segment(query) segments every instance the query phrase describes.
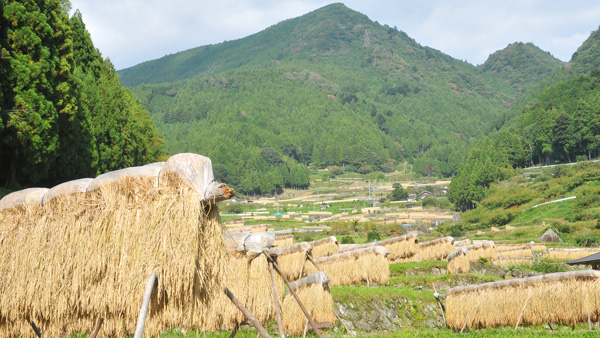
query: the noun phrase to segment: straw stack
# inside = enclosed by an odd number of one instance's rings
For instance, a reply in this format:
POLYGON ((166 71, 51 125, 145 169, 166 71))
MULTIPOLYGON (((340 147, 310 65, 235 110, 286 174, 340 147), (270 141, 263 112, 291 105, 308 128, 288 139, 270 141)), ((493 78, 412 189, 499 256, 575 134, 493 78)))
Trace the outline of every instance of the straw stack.
POLYGON ((555 323, 571 325, 590 320, 596 323, 600 318, 600 272, 592 270, 548 274, 537 276, 454 288, 449 290, 446 302, 446 317, 448 326, 455 329, 461 329, 466 321, 466 326, 472 328, 483 328, 503 326, 516 326, 518 321, 521 325, 533 325, 549 323, 555 323))
POLYGON ((454 238, 449 236, 418 244, 420 248, 418 256, 418 261, 443 260, 451 253, 456 250, 453 244, 454 238))
POLYGON ((533 257, 533 253, 530 246, 523 246, 519 247, 515 247, 506 249, 496 250, 498 257, 498 258, 503 257, 533 257))
POLYGON ((395 237, 381 241, 368 243, 360 245, 351 245, 343 247, 340 247, 340 253, 351 251, 357 249, 375 246, 384 246, 391 254, 388 258, 392 261, 411 258, 418 252, 419 248, 417 236, 416 234, 402 235, 404 236, 395 237))
POLYGON ((556 259, 569 260, 573 260, 581 258, 600 252, 600 248, 551 248, 547 251, 543 253, 543 258, 556 259))
MULTIPOLYGON (((296 292, 305 307, 315 322, 327 322, 332 323, 336 320, 333 308, 333 299, 329 290, 329 279, 324 272, 319 271, 304 278, 290 284, 291 288, 296 292)), ((284 298, 282 307, 283 317, 283 322, 286 333, 293 336, 301 336, 306 325, 306 317, 291 293, 288 293, 284 298)))
POLYGON ((527 265, 531 265, 533 262, 533 258, 531 257, 499 257, 494 260, 493 261, 494 265, 501 266, 527 265))
POLYGON ((461 273, 468 273, 470 270, 470 261, 468 257, 468 251, 469 251, 467 247, 460 247, 455 251, 448 255, 447 260, 448 261, 447 268, 448 273, 454 274, 461 273))
POLYGON ((227 228, 226 231, 229 233, 258 233, 265 232, 269 229, 267 229, 267 225, 261 224, 262 225, 257 225, 243 226, 227 228))
MULTIPOLYGON (((262 252, 272 246, 274 238, 266 233, 224 235, 228 250, 229 262, 224 283, 242 304, 263 324, 274 318, 275 314, 272 291, 272 282, 267 259, 262 252), (228 249, 236 247, 232 250, 228 249)), ((198 320, 193 327, 211 331, 226 329, 231 329, 247 320, 239 309, 222 292, 216 295, 216 299, 212 304, 212 308, 208 311, 210 315, 209 319, 205 321, 198 320)), ((284 287, 282 279, 276 276, 276 283, 277 293, 279 297, 278 301, 281 302, 284 287)))
POLYGON ((467 256, 470 261, 477 261, 480 257, 487 258, 493 260, 497 258, 497 255, 494 242, 492 241, 478 241, 474 244, 465 247, 469 250, 467 256))
POLYGON ((331 236, 326 238, 314 241, 308 242, 311 246, 312 250, 311 254, 314 259, 318 258, 333 255, 339 253, 338 241, 335 236, 331 236))
POLYGON ((454 242, 454 246, 456 247, 460 247, 470 245, 472 244, 470 239, 463 239, 465 240, 455 241, 454 242))
POLYGON ((533 251, 545 251, 547 246, 543 243, 539 243, 531 242, 530 243, 518 244, 495 244, 496 248, 496 250, 502 250, 509 249, 526 247, 533 251))
POLYGON ((207 319, 206 311, 215 294, 222 292, 226 260, 218 210, 215 203, 224 191, 213 179, 210 159, 195 154, 182 154, 171 157, 166 163, 126 169, 102 175, 88 183, 85 194, 76 189, 69 193, 58 193, 46 199, 45 206, 35 214, 26 203, 0 211, 0 239, 2 246, 0 257, 0 336, 30 336, 29 318, 44 329, 44 336, 58 336, 75 332, 89 331, 98 317, 105 318, 99 335, 123 336, 134 331, 147 278, 155 271, 158 277, 152 299, 145 332, 150 337, 171 326, 190 327, 197 319, 207 319), (11 217, 17 213, 25 216, 20 223, 11 223, 11 217))
POLYGON ((286 246, 273 248, 267 251, 270 256, 275 258, 282 273, 287 280, 297 280, 305 273, 304 269, 307 262, 307 256, 313 248, 306 242, 302 242, 286 246))
MULTIPOLYGON (((331 285, 349 285, 363 282, 372 283, 386 283, 389 279, 390 272, 388 259, 389 251, 383 247, 379 246, 358 249, 320 258, 314 261, 319 269, 327 274, 331 281, 331 285)), ((317 269, 312 264, 307 266, 308 273, 316 272, 317 269)))
POLYGON ((274 246, 279 247, 290 245, 294 244, 294 236, 292 235, 287 235, 285 236, 276 236, 275 239, 274 246))

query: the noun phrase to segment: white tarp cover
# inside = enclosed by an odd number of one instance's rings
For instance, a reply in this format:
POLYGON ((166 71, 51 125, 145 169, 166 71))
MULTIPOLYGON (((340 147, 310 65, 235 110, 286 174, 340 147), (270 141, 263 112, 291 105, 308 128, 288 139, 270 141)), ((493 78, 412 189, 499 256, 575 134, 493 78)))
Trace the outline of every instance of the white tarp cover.
POLYGON ((86 193, 88 186, 93 179, 91 178, 84 178, 82 179, 74 180, 60 184, 52 188, 47 191, 43 198, 42 203, 46 203, 57 197, 64 195, 67 195, 75 193, 86 193))
POLYGON ((126 168, 102 174, 97 177, 90 182, 88 186, 87 191, 93 191, 102 187, 113 183, 123 178, 130 177, 153 177, 158 178, 160 172, 163 167, 164 162, 158 162, 142 166, 126 168))
POLYGON ((275 238, 267 233, 254 233, 250 234, 244 233, 238 233, 224 234, 224 238, 227 250, 233 250, 246 252, 259 253, 263 252, 263 251, 272 247, 274 242, 275 238))
POLYGON ((178 175, 185 183, 204 197, 204 200, 208 200, 215 196, 210 196, 210 189, 212 185, 217 184, 214 179, 211 159, 201 155, 190 153, 182 153, 170 157, 165 163, 160 174, 162 179, 162 176, 172 172, 178 175))
POLYGON ((328 285, 330 282, 330 280, 324 271, 318 271, 306 277, 296 281, 290 283, 289 288, 295 290, 299 287, 307 286, 313 284, 328 285))
POLYGON ((257 253, 261 253, 263 250, 268 249, 273 245, 274 241, 274 237, 266 233, 254 233, 249 235, 244 239, 243 246, 243 251, 257 253))
POLYGON ((17 191, 9 194, 3 197, 0 201, 0 210, 6 209, 18 205, 28 205, 37 204, 41 205, 42 200, 44 196, 49 189, 45 188, 29 188, 23 190, 17 191))

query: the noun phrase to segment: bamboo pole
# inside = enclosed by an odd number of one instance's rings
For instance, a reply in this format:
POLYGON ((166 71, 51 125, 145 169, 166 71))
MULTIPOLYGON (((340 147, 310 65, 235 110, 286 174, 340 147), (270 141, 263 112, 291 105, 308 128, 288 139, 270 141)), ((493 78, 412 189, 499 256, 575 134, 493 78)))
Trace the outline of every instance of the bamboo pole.
POLYGON ((275 278, 275 274, 272 262, 270 260, 269 262, 269 266, 271 277, 272 283, 273 297, 276 316, 276 320, 278 327, 280 337, 285 338, 284 326, 283 325, 280 306, 278 299, 276 283, 275 278))
POLYGON ((305 315, 318 338, 322 338, 322 337, 316 324, 304 306, 296 292, 291 288, 289 283, 287 279, 281 271, 279 267, 275 261, 267 254, 266 256, 268 260, 272 263, 275 269, 282 278, 288 288, 290 292, 294 297, 305 315))
MULTIPOLYGON (((443 317, 444 323, 444 324, 447 328, 447 324, 444 311, 444 308, 439 298, 437 297, 435 297, 440 307, 441 312, 443 317)), ((433 287, 436 294, 438 294, 436 289, 435 284, 432 284, 433 287)))
POLYGON ((463 332, 471 315, 472 315, 475 310, 480 304, 478 303, 472 310, 467 317, 460 332, 461 333, 463 332))
POLYGON ((260 335, 265 338, 271 338, 270 336, 264 328, 258 321, 252 313, 237 299, 227 287, 224 291, 227 296, 242 313, 247 317, 250 322, 255 328, 260 335))
POLYGON ((104 318, 100 317, 98 317, 93 329, 89 336, 86 338, 96 338, 96 337, 100 330, 102 323, 103 325, 104 318))
POLYGON ((38 338, 41 338, 42 334, 40 330, 37 326, 33 320, 30 320, 29 322, 31 326, 35 332, 35 333, 38 338))
POLYGON ((230 338, 234 338, 236 335, 239 328, 239 324, 236 324, 229 337, 230 338))
POLYGON ((523 314, 526 307, 531 296, 531 289, 529 289, 528 296, 522 309, 520 313, 520 315, 515 326, 515 327, 514 331, 518 330, 517 329, 523 314))
POLYGON ((147 283, 139 315, 135 333, 133 338, 142 338, 146 319, 148 313, 150 301, 156 280, 156 271, 153 272, 147 282, 147 283))

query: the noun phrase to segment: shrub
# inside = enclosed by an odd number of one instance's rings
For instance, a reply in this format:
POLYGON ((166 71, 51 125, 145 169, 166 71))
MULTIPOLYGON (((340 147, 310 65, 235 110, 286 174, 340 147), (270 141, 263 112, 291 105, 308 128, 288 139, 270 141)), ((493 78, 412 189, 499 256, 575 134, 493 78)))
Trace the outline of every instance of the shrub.
POLYGON ((343 236, 341 239, 341 244, 354 244, 354 239, 350 236, 343 236))
POLYGON ((376 230, 372 230, 372 231, 368 233, 367 240, 369 242, 373 242, 371 241, 377 240, 377 241, 381 240, 381 238, 379 234, 376 230))
POLYGON ((583 234, 574 237, 575 241, 579 246, 586 247, 596 247, 600 246, 600 233, 598 232, 591 232, 593 233, 583 234))
POLYGON ((573 228, 569 224, 563 223, 553 223, 554 228, 560 233, 565 233, 570 234, 573 232, 573 228))

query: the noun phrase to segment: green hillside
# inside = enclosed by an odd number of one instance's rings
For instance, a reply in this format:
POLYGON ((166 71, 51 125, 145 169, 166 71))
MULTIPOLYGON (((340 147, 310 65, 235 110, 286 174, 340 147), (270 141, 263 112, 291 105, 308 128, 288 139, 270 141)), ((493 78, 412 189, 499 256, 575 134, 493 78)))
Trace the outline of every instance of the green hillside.
POLYGON ((449 198, 459 210, 463 211, 474 208, 476 204, 482 201, 488 193, 486 189, 494 182, 508 177, 513 168, 542 164, 551 164, 590 160, 600 156, 600 141, 597 137, 600 133, 600 86, 600 69, 596 67, 595 58, 591 57, 595 50, 600 50, 600 36, 597 31, 591 34, 569 63, 544 80, 541 85, 524 95, 508 114, 507 121, 498 132, 491 133, 488 139, 483 140, 472 147, 449 190, 449 198))
MULTIPOLYGON (((531 44, 505 50, 502 57, 479 68, 419 44, 401 31, 375 22, 341 4, 332 4, 298 18, 287 20, 246 38, 221 44, 201 47, 154 60, 120 71, 121 80, 150 112, 160 132, 165 136, 168 152, 192 151, 211 156, 241 193, 268 193, 281 187, 281 180, 263 187, 241 183, 266 180, 267 175, 275 176, 276 167, 285 162, 289 172, 296 163, 320 168, 331 165, 345 166, 351 170, 391 170, 406 160, 413 164, 416 172, 421 175, 454 176, 470 142, 502 126, 509 109, 523 93, 563 64, 531 44), (265 149, 276 151, 281 159, 271 163, 261 155, 265 149), (532 62, 526 63, 515 61, 522 57, 532 62)), ((283 186, 292 186, 283 178, 283 186)))

